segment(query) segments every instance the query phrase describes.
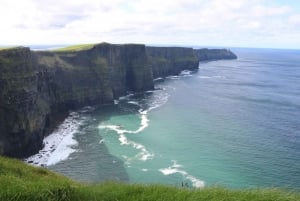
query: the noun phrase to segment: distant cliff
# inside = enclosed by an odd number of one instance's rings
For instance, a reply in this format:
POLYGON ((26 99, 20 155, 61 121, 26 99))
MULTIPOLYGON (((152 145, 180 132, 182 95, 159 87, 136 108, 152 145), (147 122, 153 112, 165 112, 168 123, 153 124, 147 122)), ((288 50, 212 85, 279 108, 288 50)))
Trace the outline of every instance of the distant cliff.
POLYGON ((202 49, 197 49, 193 51, 195 52, 197 59, 198 57, 199 61, 209 61, 216 60, 233 59, 237 59, 237 56, 229 50, 227 49, 210 49, 204 48, 202 49))
POLYGON ((177 75, 183 70, 193 70, 198 68, 199 63, 199 59, 192 48, 170 47, 147 47, 146 49, 149 56, 149 62, 151 66, 153 73, 153 77, 155 78, 159 77, 163 77, 171 75, 177 75))
POLYGON ((193 70, 197 69, 200 61, 206 61, 228 59, 235 59, 238 57, 229 50, 225 49, 197 49, 178 47, 146 47, 147 53, 149 57, 149 62, 152 69, 153 74, 153 78, 164 77, 171 75, 177 75, 183 70, 193 70))
POLYGON ((149 47, 142 45, 114 45, 106 43, 102 43, 85 50, 77 51, 32 51, 24 46, 0 51, 0 155, 19 157, 27 156, 36 152, 43 147, 42 141, 45 136, 50 133, 59 122, 65 118, 69 110, 78 108, 87 105, 111 104, 114 100, 130 91, 137 92, 154 89, 153 78, 177 74, 186 69, 192 70, 198 68, 199 61, 205 60, 226 59, 237 58, 234 54, 227 50, 211 50, 207 49, 195 50, 191 48, 149 47))

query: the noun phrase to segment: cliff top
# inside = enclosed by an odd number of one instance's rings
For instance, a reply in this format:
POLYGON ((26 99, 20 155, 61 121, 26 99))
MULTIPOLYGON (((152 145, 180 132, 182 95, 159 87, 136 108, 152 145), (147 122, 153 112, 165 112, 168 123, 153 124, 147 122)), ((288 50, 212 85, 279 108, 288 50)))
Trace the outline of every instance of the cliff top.
POLYGON ((72 51, 76 51, 87 50, 92 48, 97 44, 80 44, 76 45, 73 45, 65 47, 52 50, 49 51, 59 52, 72 51))
POLYGON ((4 47, 0 47, 0 51, 3 51, 17 49, 22 49, 26 47, 20 46, 6 46, 4 47))

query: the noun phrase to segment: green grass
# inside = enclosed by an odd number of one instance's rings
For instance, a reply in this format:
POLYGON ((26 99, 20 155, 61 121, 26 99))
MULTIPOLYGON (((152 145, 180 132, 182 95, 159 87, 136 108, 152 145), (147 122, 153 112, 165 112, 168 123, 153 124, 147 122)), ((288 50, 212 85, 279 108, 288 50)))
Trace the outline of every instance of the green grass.
POLYGON ((127 184, 111 182, 107 182, 100 184, 85 184, 76 182, 57 174, 42 168, 35 168, 25 164, 17 160, 0 157, 0 201, 64 201, 122 201, 120 200, 129 201, 167 201, 188 200, 192 201, 196 200, 215 201, 247 201, 251 200, 256 201, 300 201, 300 194, 296 192, 292 193, 287 191, 274 189, 240 190, 233 190, 217 187, 210 187, 202 189, 192 189, 158 185, 153 185, 127 184))
POLYGON ((92 48, 97 44, 77 44, 79 45, 74 45, 65 47, 52 50, 50 51, 59 52, 74 51, 76 51, 87 50, 92 48))
POLYGON ((0 46, 0 51, 3 50, 7 50, 16 48, 18 46, 2 46, 1 48, 0 46))

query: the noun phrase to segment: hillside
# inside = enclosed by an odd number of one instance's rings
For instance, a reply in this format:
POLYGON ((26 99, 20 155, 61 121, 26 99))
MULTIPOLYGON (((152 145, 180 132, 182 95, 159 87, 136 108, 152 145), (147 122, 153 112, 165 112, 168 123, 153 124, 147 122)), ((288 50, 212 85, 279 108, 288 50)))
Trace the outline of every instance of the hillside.
POLYGON ((148 185, 128 184, 109 182, 98 184, 86 184, 73 181, 65 177, 52 172, 46 169, 33 167, 15 159, 11 159, 0 157, 0 200, 6 201, 10 200, 17 201, 36 201, 40 200, 47 201, 96 201, 100 200, 113 201, 117 200, 121 201, 125 200, 132 201, 150 200, 157 201, 161 200, 168 201, 196 200, 215 201, 232 201, 234 200, 243 201, 300 201, 300 194, 277 189, 234 190, 231 190, 219 187, 211 187, 200 189, 194 189, 183 187, 177 187, 158 185, 148 185))

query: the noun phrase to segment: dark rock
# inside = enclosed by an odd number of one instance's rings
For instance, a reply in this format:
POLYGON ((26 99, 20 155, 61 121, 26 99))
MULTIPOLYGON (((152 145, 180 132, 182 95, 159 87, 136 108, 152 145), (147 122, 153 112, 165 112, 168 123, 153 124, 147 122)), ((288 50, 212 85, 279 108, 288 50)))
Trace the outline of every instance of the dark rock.
POLYGON ((194 70, 198 68, 199 60, 199 59, 192 48, 172 47, 147 47, 146 49, 149 56, 149 62, 151 66, 153 73, 153 77, 156 78, 161 77, 165 77, 171 75, 177 75, 183 70, 194 70))
POLYGON ((112 104, 114 99, 124 95, 129 91, 140 92, 154 89, 153 78, 179 74, 183 70, 192 70, 197 69, 200 61, 222 59, 233 59, 237 57, 228 50, 211 50, 205 49, 195 50, 191 48, 167 47, 146 47, 142 45, 127 44, 123 45, 114 45, 106 43, 96 45, 91 49, 79 51, 66 51, 60 52, 42 51, 36 52, 24 47, 19 47, 0 51, 0 155, 4 155, 16 157, 25 157, 37 152, 43 145, 43 138, 51 132, 61 122, 65 119, 69 111, 87 105, 93 105, 112 104))
POLYGON ((202 48, 204 49, 200 49, 194 50, 196 56, 198 57, 199 61, 209 61, 216 60, 233 59, 237 59, 237 57, 234 53, 227 49, 212 49, 202 48))

